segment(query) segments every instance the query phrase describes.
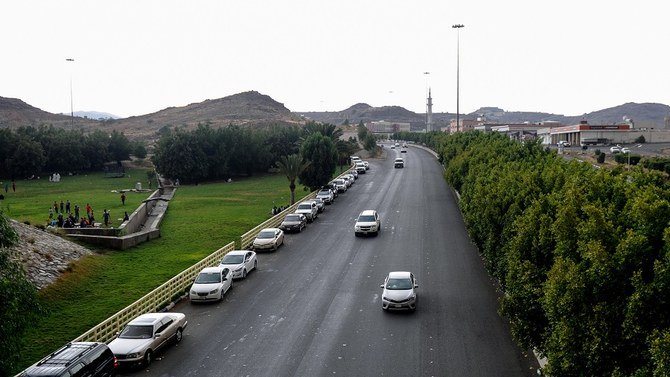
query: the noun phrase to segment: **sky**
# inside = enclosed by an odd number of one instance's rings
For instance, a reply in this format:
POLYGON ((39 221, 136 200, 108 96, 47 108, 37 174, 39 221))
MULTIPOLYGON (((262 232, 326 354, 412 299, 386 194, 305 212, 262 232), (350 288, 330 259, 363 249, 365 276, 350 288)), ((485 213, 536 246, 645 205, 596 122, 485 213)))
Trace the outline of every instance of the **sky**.
POLYGON ((433 112, 456 112, 457 97, 463 114, 490 105, 509 111, 534 111, 576 116, 629 102, 670 104, 670 30, 668 19, 670 3, 658 0, 574 0, 552 1, 524 0, 264 0, 202 0, 180 1, 164 0, 62 1, 8 0, 0 4, 1 55, 0 60, 0 96, 20 99, 31 105, 53 113, 69 113, 72 105, 75 111, 103 111, 125 118, 254 90, 271 97, 293 111, 341 111, 359 102, 377 106, 397 105, 415 112, 425 112, 427 87, 432 88, 433 112), (457 95, 457 60, 459 64, 460 90, 457 95))

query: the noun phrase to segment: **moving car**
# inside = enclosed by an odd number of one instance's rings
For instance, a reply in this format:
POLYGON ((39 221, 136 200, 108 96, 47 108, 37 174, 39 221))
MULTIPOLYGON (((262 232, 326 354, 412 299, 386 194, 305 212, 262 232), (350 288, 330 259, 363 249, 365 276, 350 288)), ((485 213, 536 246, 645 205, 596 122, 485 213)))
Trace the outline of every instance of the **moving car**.
POLYGON ((26 369, 18 375, 19 377, 68 376, 91 376, 110 377, 116 375, 116 370, 118 366, 117 358, 107 345, 103 343, 93 342, 71 342, 62 347, 26 369))
POLYGON ((198 274, 189 291, 189 298, 191 303, 211 301, 220 301, 223 299, 224 295, 233 285, 232 271, 228 268, 219 266, 215 267, 209 267, 205 268, 198 274))
POLYGON ((610 147, 610 152, 613 154, 620 153, 622 151, 622 147, 618 145, 610 147))
POLYGON ((325 204, 332 204, 332 203, 334 199, 334 195, 331 189, 327 188, 323 188, 317 193, 316 197, 324 201, 325 204))
POLYGON ((407 152, 406 148, 402 148, 401 151, 401 153, 407 153, 407 152))
POLYGON ((403 158, 399 158, 401 157, 397 158, 396 158, 394 162, 394 168, 404 168, 404 162, 403 158))
POLYGON ((294 213, 302 214, 306 217, 308 222, 313 222, 318 216, 318 209, 315 202, 306 201, 299 204, 298 205, 294 213))
POLYGON ((363 235, 371 234, 378 235, 381 227, 381 222, 377 211, 373 210, 363 210, 359 215, 356 221, 354 228, 355 234, 356 236, 363 235))
POLYGON ((294 231, 301 232, 306 226, 307 221, 306 217, 302 214, 297 214, 293 213, 295 214, 290 214, 286 215, 285 220, 281 223, 280 228, 285 232, 289 232, 294 231))
POLYGON ((389 273, 384 282, 380 287, 383 288, 382 297, 382 309, 387 310, 407 310, 415 311, 417 303, 417 297, 416 290, 418 286, 417 282, 414 276, 411 272, 403 271, 395 271, 389 273))
POLYGON ((188 325, 185 314, 181 313, 146 313, 130 321, 114 340, 109 343, 109 347, 122 365, 144 364, 146 366, 150 365, 156 352, 172 342, 177 343, 181 341, 183 336, 183 331, 188 325))
POLYGON ((266 250, 270 249, 275 251, 283 244, 284 240, 284 233, 281 229, 277 228, 265 228, 260 231, 253 242, 253 249, 257 251, 260 250, 266 250))
POLYGON ((258 264, 256 254, 254 251, 246 250, 234 250, 227 253, 221 261, 220 266, 230 268, 233 274, 233 279, 238 278, 244 279, 251 270, 256 269, 258 264))
POLYGON ((571 145, 568 141, 562 140, 560 141, 558 141, 557 146, 560 147, 570 147, 571 145))

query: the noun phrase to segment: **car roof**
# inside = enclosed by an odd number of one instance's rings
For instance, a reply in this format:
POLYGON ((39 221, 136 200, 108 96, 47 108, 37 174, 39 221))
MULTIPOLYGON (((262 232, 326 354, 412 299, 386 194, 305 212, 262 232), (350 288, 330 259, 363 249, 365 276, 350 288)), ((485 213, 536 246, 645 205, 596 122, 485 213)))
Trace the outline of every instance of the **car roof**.
POLYGON ((204 268, 199 272, 202 273, 219 273, 226 267, 219 266, 215 266, 217 267, 208 267, 204 268))
POLYGON ((410 275, 411 273, 407 271, 392 271, 394 272, 389 272, 388 278, 392 278, 396 279, 401 278, 410 278, 410 275))
POLYGON ((165 317, 165 313, 147 313, 139 316, 134 319, 127 324, 129 325, 153 325, 161 320, 165 317))
POLYGON ((264 231, 268 231, 275 232, 280 230, 277 228, 266 228, 262 229, 259 233, 264 231))
POLYGON ((399 157, 394 160, 396 161, 404 161, 403 158, 399 157))
POLYGON ((229 252, 225 255, 246 255, 247 252, 249 252, 249 250, 233 250, 229 252))
POLYGON ((360 215, 374 215, 376 212, 376 210, 365 210, 361 212, 360 215))

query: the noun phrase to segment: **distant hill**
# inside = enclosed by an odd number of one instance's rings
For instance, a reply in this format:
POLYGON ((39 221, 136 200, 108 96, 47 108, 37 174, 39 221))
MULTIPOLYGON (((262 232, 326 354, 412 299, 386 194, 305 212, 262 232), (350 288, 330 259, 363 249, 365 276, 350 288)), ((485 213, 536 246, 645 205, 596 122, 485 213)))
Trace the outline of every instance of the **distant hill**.
POLYGON ((74 111, 74 116, 84 118, 96 120, 119 119, 120 117, 109 113, 96 111, 76 111, 75 113, 74 111))
MULTIPOLYGON (((304 124, 305 120, 309 120, 340 125, 346 122, 353 125, 363 122, 383 120, 393 122, 410 123, 411 129, 417 131, 425 129, 426 114, 413 112, 398 106, 373 107, 364 103, 358 103, 344 110, 335 112, 292 112, 283 105, 270 97, 255 91, 249 91, 217 99, 195 103, 180 107, 170 107, 150 114, 119 119, 96 120, 101 116, 106 118, 107 113, 88 113, 87 118, 49 113, 29 105, 19 99, 0 97, 0 128, 15 128, 23 126, 52 125, 59 128, 89 131, 100 129, 110 132, 116 130, 125 133, 130 139, 153 140, 158 139, 158 131, 165 126, 192 129, 199 124, 209 124, 213 127, 221 127, 231 124, 243 126, 261 127, 271 125, 304 124)), ((656 103, 627 103, 622 105, 577 116, 569 116, 538 112, 506 111, 496 107, 483 107, 472 113, 460 115, 464 119, 484 118, 488 123, 515 123, 549 121, 557 121, 563 124, 575 124, 582 120, 586 120, 592 124, 608 124, 620 122, 625 118, 632 119, 637 126, 663 128, 666 118, 670 119, 670 106, 656 103)), ((455 116, 455 113, 434 113, 433 118, 436 129, 446 127, 455 116)))

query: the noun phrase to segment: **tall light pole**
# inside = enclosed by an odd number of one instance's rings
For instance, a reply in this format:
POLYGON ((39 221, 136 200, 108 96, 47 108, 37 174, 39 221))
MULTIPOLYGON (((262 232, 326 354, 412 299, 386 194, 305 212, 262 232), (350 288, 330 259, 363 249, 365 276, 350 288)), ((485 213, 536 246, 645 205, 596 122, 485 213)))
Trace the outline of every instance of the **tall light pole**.
MULTIPOLYGON (((71 121, 72 127, 74 124, 73 105, 73 98, 72 79, 72 72, 70 72, 70 85, 71 113, 71 121)), ((66 62, 74 62, 74 59, 72 58, 66 58, 66 62)))
POLYGON ((459 46, 460 40, 459 29, 465 26, 462 24, 456 24, 451 27, 457 30, 457 34, 457 107, 456 111, 457 131, 458 133, 460 130, 459 115, 460 114, 459 103, 459 95, 460 77, 459 70, 460 60, 459 56, 460 50, 459 46))
POLYGON ((432 99, 430 99, 430 94, 429 83, 428 83, 430 72, 427 71, 423 73, 426 78, 426 93, 427 97, 426 110, 426 131, 428 132, 432 131, 432 121, 430 111, 431 111, 432 103, 431 104, 432 99))

